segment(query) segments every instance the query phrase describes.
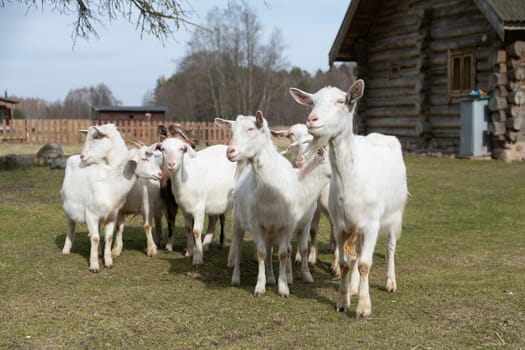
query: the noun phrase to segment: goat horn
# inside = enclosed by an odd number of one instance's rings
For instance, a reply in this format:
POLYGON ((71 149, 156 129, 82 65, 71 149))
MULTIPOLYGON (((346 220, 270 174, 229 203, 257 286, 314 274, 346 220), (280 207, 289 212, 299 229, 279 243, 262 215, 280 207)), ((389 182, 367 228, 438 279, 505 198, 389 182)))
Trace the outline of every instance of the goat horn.
POLYGON ((142 141, 138 139, 135 139, 132 141, 136 142, 142 146, 146 146, 146 144, 142 141))

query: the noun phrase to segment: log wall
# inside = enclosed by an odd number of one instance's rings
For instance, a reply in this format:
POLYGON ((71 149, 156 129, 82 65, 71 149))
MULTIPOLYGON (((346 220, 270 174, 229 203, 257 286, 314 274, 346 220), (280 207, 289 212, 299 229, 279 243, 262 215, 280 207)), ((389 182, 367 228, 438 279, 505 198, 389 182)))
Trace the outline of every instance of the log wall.
POLYGON ((361 112, 361 123, 365 126, 366 133, 381 132, 399 137, 405 148, 410 150, 435 149, 455 153, 459 152, 460 122, 460 104, 468 96, 448 97, 448 50, 472 50, 475 56, 476 78, 475 88, 489 90, 489 79, 493 71, 493 53, 497 51, 496 47, 501 44, 490 24, 471 0, 396 0, 383 3, 376 9, 376 17, 363 46, 366 52, 360 64, 364 64, 366 87, 365 99, 366 107, 361 112))

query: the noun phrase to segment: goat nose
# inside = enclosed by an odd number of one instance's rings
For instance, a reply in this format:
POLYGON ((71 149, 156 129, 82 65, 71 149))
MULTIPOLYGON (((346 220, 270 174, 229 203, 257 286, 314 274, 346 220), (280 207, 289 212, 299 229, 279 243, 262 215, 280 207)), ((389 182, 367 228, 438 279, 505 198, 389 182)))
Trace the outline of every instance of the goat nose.
POLYGON ((235 152, 235 148, 231 146, 230 145, 227 149, 227 155, 233 154, 235 152))
POLYGON ((80 154, 80 160, 83 161, 85 160, 85 156, 82 152, 82 154, 80 154))
POLYGON ((174 169, 175 167, 175 162, 173 161, 167 163, 169 169, 174 169))
POLYGON ((319 119, 317 114, 313 114, 315 115, 312 115, 308 117, 308 121, 309 123, 313 123, 317 121, 319 120, 317 119, 319 119))
POLYGON ((303 166, 304 162, 304 157, 301 155, 297 157, 296 162, 296 166, 300 168, 303 166))

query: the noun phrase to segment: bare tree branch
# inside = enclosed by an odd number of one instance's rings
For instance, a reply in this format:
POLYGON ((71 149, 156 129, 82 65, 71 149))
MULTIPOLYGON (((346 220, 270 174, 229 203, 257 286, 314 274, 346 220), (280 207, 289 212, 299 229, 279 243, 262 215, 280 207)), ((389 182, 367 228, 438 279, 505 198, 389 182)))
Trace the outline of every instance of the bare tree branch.
POLYGON ((73 25, 72 38, 75 43, 78 38, 88 39, 92 36, 99 38, 96 26, 119 18, 123 18, 136 25, 136 29, 140 31, 141 38, 144 33, 152 35, 164 43, 167 38, 172 36, 182 26, 200 27, 190 19, 194 12, 188 4, 183 8, 181 0, 100 0, 96 1, 86 0, 0 0, 0 7, 4 7, 10 3, 23 3, 29 9, 38 8, 43 10, 48 7, 62 14, 76 16, 73 25))

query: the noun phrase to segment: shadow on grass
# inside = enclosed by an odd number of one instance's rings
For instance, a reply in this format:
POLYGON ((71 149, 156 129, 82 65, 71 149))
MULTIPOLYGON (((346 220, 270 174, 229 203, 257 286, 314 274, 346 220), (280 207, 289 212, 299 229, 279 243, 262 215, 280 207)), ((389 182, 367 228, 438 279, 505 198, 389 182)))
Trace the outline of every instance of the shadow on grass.
MULTIPOLYGON (((221 248, 215 240, 210 247, 209 251, 204 253, 204 264, 194 268, 190 259, 183 258, 186 245, 177 240, 174 248, 175 252, 169 254, 178 254, 182 258, 175 259, 168 259, 171 265, 169 272, 174 275, 183 274, 190 274, 205 284, 207 288, 221 289, 234 288, 242 291, 254 298, 253 294, 257 279, 258 267, 255 257, 255 248, 253 241, 244 241, 242 249, 241 262, 241 286, 231 286, 231 280, 232 268, 227 267, 227 261, 229 246, 221 248)), ((310 268, 315 281, 310 284, 303 282, 299 266, 292 265, 294 282, 289 286, 290 292, 290 297, 317 301, 317 302, 335 310, 335 300, 326 296, 322 292, 328 285, 336 293, 339 285, 338 281, 334 281, 330 263, 319 260, 315 266, 310 268)), ((266 294, 257 298, 262 300, 266 298, 279 298, 277 285, 266 285, 266 294)), ((274 253, 273 260, 274 273, 277 279, 279 266, 278 257, 274 253)), ((355 312, 349 311, 344 315, 355 319, 355 312)))
MULTIPOLYGON (((146 245, 146 239, 144 231, 142 227, 126 226, 123 233, 123 252, 133 250, 140 252, 147 256, 146 245)), ((87 265, 89 263, 91 244, 89 237, 89 233, 86 226, 82 224, 77 224, 73 243, 70 254, 78 254, 86 259, 87 265)), ((61 252, 65 242, 66 232, 55 236, 55 244, 59 250, 61 252)), ((100 230, 101 246, 101 250, 99 253, 99 257, 103 257, 104 243, 104 233, 103 228, 100 230)), ((115 234, 113 237, 113 245, 115 242, 115 234)), ((162 249, 159 248, 159 253, 163 253, 162 249)))
MULTIPOLYGON (((234 288, 243 291, 248 295, 252 295, 257 281, 258 266, 255 259, 255 250, 253 242, 249 240, 245 240, 242 247, 241 266, 241 286, 231 286, 231 280, 232 268, 227 267, 227 261, 229 246, 220 247, 217 235, 204 256, 204 264, 194 268, 191 260, 184 257, 186 246, 186 238, 183 227, 175 227, 175 242, 172 253, 164 251, 165 239, 159 247, 157 256, 151 259, 158 259, 166 262, 169 266, 168 273, 175 276, 185 276, 196 279, 205 284, 207 288, 218 289, 234 288)), ((314 280, 312 284, 303 283, 299 265, 292 264, 294 283, 289 285, 291 297, 316 301, 327 306, 335 311, 335 297, 339 288, 339 281, 335 280, 331 270, 332 254, 328 254, 327 262, 327 248, 321 244, 319 248, 322 256, 320 256, 315 266, 310 267, 314 280), (325 295, 328 287, 334 297, 325 295)), ((123 236, 123 250, 134 250, 146 255, 146 239, 142 227, 126 226, 123 236)), ((80 230, 76 232, 71 254, 80 254, 89 264, 90 243, 87 232, 84 227, 80 226, 80 230)), ((265 295, 258 298, 279 298, 276 285, 267 285, 265 295)), ((63 246, 66 233, 56 236, 55 243, 60 251, 63 246)), ((277 254, 273 255, 273 267, 275 276, 278 277, 279 264, 277 254)), ((371 282, 370 289, 386 293, 385 287, 371 282)), ((355 302, 353 302, 349 310, 344 315, 355 319, 355 302)), ((377 265, 384 265, 384 254, 375 254, 375 261, 379 261, 377 265)), ((295 245, 293 242, 292 259, 295 255, 295 245)), ((380 266, 379 270, 383 270, 384 266, 380 266)))

